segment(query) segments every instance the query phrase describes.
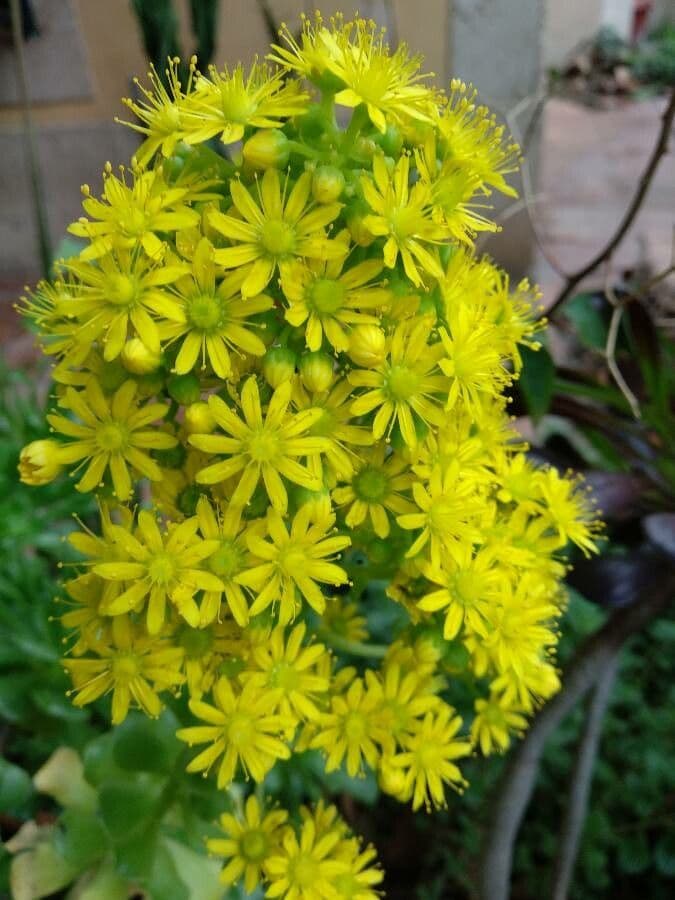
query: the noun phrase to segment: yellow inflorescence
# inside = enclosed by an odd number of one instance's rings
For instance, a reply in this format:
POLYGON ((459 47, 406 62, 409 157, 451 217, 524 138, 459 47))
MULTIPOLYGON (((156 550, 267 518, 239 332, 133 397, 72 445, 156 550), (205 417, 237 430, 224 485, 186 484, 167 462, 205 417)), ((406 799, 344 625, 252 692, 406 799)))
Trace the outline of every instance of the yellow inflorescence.
MULTIPOLYGON (((76 633, 67 662, 78 706, 111 692, 114 723, 135 706, 156 717, 163 692, 186 688, 194 722, 178 733, 193 749, 190 771, 216 770, 220 789, 241 774, 261 782, 276 762, 308 749, 323 754, 327 772, 343 766, 352 777, 373 769, 383 790, 416 808, 444 805, 446 787, 464 788, 459 762, 472 751, 504 751, 536 706, 559 688, 555 660, 567 542, 593 553, 597 522, 578 482, 529 462, 506 413, 505 389, 520 372, 519 344, 537 348, 533 310, 538 295, 525 281, 511 291, 505 272, 472 251, 476 230, 494 227, 484 215, 491 190, 513 193, 504 179, 517 166, 517 150, 465 85, 453 82, 449 96, 429 85, 403 46, 392 53, 372 22, 314 19, 296 40, 286 29, 268 64, 200 74, 193 59, 185 86, 172 60, 167 89, 155 72, 140 101, 127 101, 145 141, 128 171, 106 168, 101 200, 85 186, 84 215, 70 230, 87 242, 79 257, 61 262, 55 282, 41 284, 23 303, 55 365, 57 408, 48 416, 52 437, 24 448, 21 479, 39 485, 70 469, 80 490, 99 494, 102 533, 72 535, 87 569, 64 584, 71 605, 63 620, 76 633), (389 646, 371 643, 365 586, 383 582, 401 623, 389 646), (448 703, 455 676, 474 692, 475 714, 448 703)), ((223 817, 224 836, 208 846, 225 859, 224 882, 265 883, 269 896, 375 898, 381 873, 331 810, 320 807, 291 827, 284 812, 264 811, 252 797, 241 816, 223 817)))

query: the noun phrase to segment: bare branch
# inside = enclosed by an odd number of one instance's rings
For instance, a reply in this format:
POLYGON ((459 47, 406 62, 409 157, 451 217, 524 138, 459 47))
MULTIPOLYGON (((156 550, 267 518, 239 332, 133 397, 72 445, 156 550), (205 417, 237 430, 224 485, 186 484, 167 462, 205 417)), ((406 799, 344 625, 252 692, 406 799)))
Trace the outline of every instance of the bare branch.
POLYGON ((589 705, 583 734, 579 743, 575 764, 570 778, 569 799, 561 832, 560 848, 553 881, 552 900, 567 900, 576 861, 581 834, 586 817, 592 779, 603 723, 619 667, 620 651, 608 660, 605 668, 600 675, 589 705))
POLYGON ((588 263, 576 272, 567 277, 565 284, 552 305, 544 314, 549 318, 583 280, 603 263, 610 258, 632 225, 646 197, 661 160, 668 151, 669 138, 675 116, 675 89, 672 88, 667 106, 662 116, 658 137, 632 200, 618 227, 603 249, 588 263))
POLYGON ((480 868, 479 894, 482 900, 508 900, 514 847, 518 832, 533 791, 546 742, 565 717, 597 681, 600 675, 625 641, 661 613, 670 601, 675 588, 675 574, 671 570, 659 583, 658 588, 647 592, 639 603, 615 612, 603 627, 589 638, 578 650, 564 673, 561 691, 544 706, 535 718, 525 738, 515 751, 498 786, 494 808, 485 842, 480 868))

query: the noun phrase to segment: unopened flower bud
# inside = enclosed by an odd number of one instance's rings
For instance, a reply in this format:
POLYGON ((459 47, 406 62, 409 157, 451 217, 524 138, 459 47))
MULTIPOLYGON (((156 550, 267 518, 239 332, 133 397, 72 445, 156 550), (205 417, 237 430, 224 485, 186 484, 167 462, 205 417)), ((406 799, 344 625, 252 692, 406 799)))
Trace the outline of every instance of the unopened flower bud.
POLYGON ((285 347, 272 347, 264 356, 262 362, 262 369, 264 376, 268 383, 272 388, 276 388, 285 382, 291 379, 295 373, 296 363, 296 354, 291 350, 285 347))
POLYGON ((172 399, 178 403, 186 406, 199 401, 201 394, 201 389, 200 382, 196 375, 189 373, 184 375, 175 375, 170 378, 167 385, 168 392, 172 399))
POLYGON ((59 445, 56 441, 49 439, 32 441, 21 450, 18 468, 20 475, 20 479, 23 483, 35 486, 44 485, 54 480, 61 472, 63 467, 59 461, 59 445))
POLYGON ((259 170, 265 170, 269 168, 282 168, 286 166, 289 160, 290 152, 288 139, 284 133, 277 129, 260 130, 251 136, 244 144, 242 150, 244 160, 251 168, 259 170))
POLYGON ((358 365, 367 368, 374 368, 382 363, 386 355, 386 339, 383 330, 375 325, 358 325, 352 331, 350 337, 350 347, 348 353, 351 360, 358 365))
POLYGON ((395 767, 385 759, 381 763, 378 774, 378 779, 379 785, 383 792, 391 796, 398 798, 402 798, 405 793, 405 774, 402 768, 395 767))
POLYGON ((375 236, 368 230, 364 224, 364 217, 358 214, 355 214, 347 219, 347 226, 352 238, 357 245, 363 247, 367 247, 375 241, 375 236))
POLYGON ((185 410, 183 423, 185 429, 188 434, 210 434, 216 427, 216 421, 207 402, 200 401, 187 406, 185 410))
POLYGON ((126 342, 121 352, 121 360, 125 368, 130 372, 137 375, 145 375, 153 372, 157 370, 161 363, 161 357, 159 353, 155 353, 148 349, 146 345, 138 338, 133 338, 126 342))
POLYGON ((337 200, 341 195, 345 186, 345 179, 343 173, 334 166, 324 165, 317 168, 314 173, 312 183, 312 195, 316 202, 323 204, 331 203, 337 200))
POLYGON ((300 360, 299 367, 300 374, 303 385, 311 392, 316 393, 327 391, 333 383, 334 377, 334 361, 328 354, 319 351, 304 353, 300 360))

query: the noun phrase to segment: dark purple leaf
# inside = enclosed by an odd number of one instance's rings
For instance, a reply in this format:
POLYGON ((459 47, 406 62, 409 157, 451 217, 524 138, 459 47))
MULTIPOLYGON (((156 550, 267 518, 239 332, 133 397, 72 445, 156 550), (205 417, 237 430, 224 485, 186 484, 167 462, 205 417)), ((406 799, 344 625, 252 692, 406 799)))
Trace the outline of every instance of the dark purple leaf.
POLYGON ((675 560, 675 513, 665 512, 651 514, 645 517, 642 521, 644 531, 649 540, 663 553, 675 560))

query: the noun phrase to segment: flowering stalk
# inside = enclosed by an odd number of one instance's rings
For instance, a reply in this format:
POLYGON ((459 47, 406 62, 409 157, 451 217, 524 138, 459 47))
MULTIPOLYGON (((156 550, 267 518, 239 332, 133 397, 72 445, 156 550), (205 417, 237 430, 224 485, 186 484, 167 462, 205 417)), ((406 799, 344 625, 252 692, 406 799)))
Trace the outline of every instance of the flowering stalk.
MULTIPOLYGON (((63 622, 77 634, 66 663, 78 706, 111 693, 113 721, 122 721, 132 705, 156 717, 167 692, 186 691, 194 722, 178 733, 192 749, 188 770, 217 773, 217 787, 226 791, 241 773, 259 783, 276 763, 311 748, 323 755, 327 772, 343 766, 352 777, 374 770, 382 790, 417 808, 445 805, 446 788, 464 789, 459 760, 474 751, 504 750, 537 705, 560 687, 554 659, 567 545, 593 553, 596 518, 578 482, 530 463, 509 422, 504 391, 520 370, 519 345, 536 346, 532 288, 524 281, 513 290, 504 272, 472 251, 476 231, 495 228, 483 214, 492 189, 512 194, 505 177, 517 168, 518 151, 467 86, 453 81, 449 95, 428 86, 417 59, 401 46, 392 54, 372 22, 305 21, 298 41, 285 29, 267 64, 201 74, 194 59, 184 86, 172 61, 168 89, 156 78, 130 106, 144 140, 129 170, 105 169, 102 199, 85 187, 84 216, 70 228, 88 244, 52 284, 42 283, 22 304, 55 362, 56 408, 48 417, 53 436, 23 450, 21 478, 40 485, 69 469, 80 490, 99 494, 102 533, 71 536, 83 559, 81 573, 64 584, 72 604, 63 622), (381 581, 401 623, 385 646, 369 641, 365 585, 381 581), (463 721, 450 702, 453 675, 473 686, 476 713, 463 721), (346 131, 335 123, 334 106, 354 110, 346 131), (226 164, 206 145, 213 138, 232 149, 226 164), (341 655, 368 660, 360 674, 341 655)), ((266 885, 268 896, 375 898, 382 873, 330 806, 303 811, 299 825, 251 797, 237 815, 222 819, 223 839, 208 844, 224 861, 223 882, 266 885)))

